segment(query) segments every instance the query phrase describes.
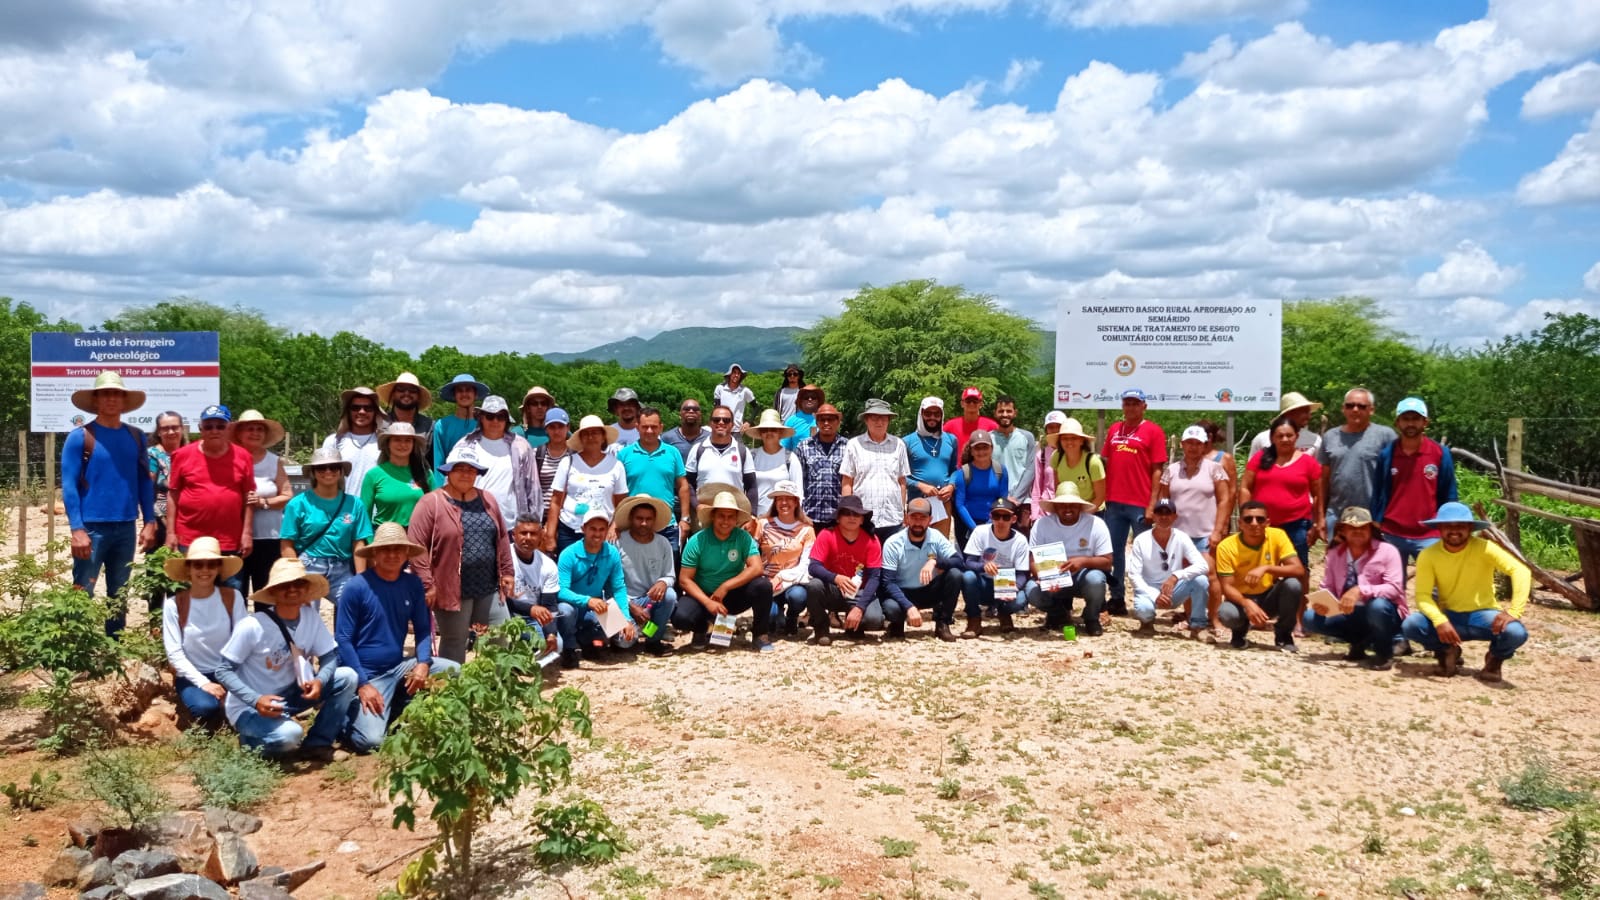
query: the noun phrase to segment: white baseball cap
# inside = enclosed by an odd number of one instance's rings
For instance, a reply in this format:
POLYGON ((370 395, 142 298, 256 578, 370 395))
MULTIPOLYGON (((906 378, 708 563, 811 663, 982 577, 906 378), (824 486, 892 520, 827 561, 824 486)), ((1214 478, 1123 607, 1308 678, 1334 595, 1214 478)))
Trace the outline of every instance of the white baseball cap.
POLYGON ((1210 437, 1206 430, 1200 426, 1196 425, 1191 425, 1184 430, 1181 437, 1182 441, 1196 440, 1205 443, 1210 443, 1210 437))

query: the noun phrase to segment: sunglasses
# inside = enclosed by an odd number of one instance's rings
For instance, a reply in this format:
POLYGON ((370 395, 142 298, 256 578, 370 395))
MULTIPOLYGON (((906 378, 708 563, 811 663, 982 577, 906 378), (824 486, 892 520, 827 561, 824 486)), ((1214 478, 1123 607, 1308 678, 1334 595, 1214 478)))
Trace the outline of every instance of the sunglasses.
POLYGON ((499 421, 509 421, 509 413, 481 413, 481 417, 488 420, 499 421))
POLYGON ((1013 519, 1014 515, 1010 513, 1000 512, 991 513, 991 519, 998 521, 1009 521, 1013 519))
POLYGON ((216 420, 209 420, 201 423, 200 428, 203 431, 209 431, 226 430, 228 426, 227 422, 216 420))
POLYGON ((1361 410, 1370 408, 1370 404, 1360 403, 1355 403, 1347 402, 1343 404, 1343 408, 1346 409, 1361 410))
POLYGON ((420 389, 414 386, 401 385, 397 385, 391 389, 391 393, 403 393, 420 394, 420 389))
POLYGON ((734 420, 730 417, 712 417, 709 421, 713 424, 732 424, 734 420))
POLYGON ((1243 523, 1265 523, 1269 521, 1268 517, 1264 515, 1255 515, 1251 516, 1241 516, 1239 520, 1243 523))
POLYGON ((187 567, 192 569, 197 568, 203 569, 220 568, 223 561, 216 559, 198 559, 196 560, 187 561, 187 567))
POLYGON ((524 402, 524 407, 549 407, 553 405, 549 399, 535 397, 524 402))
POLYGON ((375 413, 377 407, 370 405, 360 404, 362 405, 353 405, 349 408, 352 413, 375 413))

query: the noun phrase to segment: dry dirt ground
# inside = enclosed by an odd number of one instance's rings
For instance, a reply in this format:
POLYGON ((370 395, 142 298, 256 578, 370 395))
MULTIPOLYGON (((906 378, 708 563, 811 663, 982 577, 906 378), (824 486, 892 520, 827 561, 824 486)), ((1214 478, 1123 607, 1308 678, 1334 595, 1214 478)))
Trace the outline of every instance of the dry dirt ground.
MULTIPOLYGON (((1432 657, 1403 657, 1392 672, 1372 673, 1343 661, 1344 647, 1305 637, 1297 657, 1272 651, 1270 633, 1257 633, 1248 652, 1163 634, 1139 639, 1120 618, 1100 637, 1067 642, 1023 616, 1015 634, 944 645, 924 626, 903 643, 838 641, 826 650, 790 640, 765 657, 746 649, 623 659, 566 674, 559 683, 584 689, 592 702, 595 740, 577 749, 574 790, 600 800, 636 848, 611 865, 546 872, 526 857, 530 795, 492 821, 479 852, 494 865, 484 897, 1127 897, 1131 898, 1539 896, 1541 844, 1560 814, 1521 812, 1506 805, 1498 782, 1538 757, 1575 776, 1596 771, 1600 617, 1536 602, 1526 615, 1532 638, 1499 686, 1430 677, 1432 657)), ((371 877, 359 870, 416 846, 411 835, 390 832, 369 759, 294 776, 265 811, 263 862, 328 859, 302 896, 371 897, 393 884, 398 865, 371 877), (345 839, 361 846, 354 854, 336 852, 345 839)), ((37 873, 53 854, 70 808, 0 820, 0 882, 37 873)), ((26 754, 0 762, 0 783, 52 762, 26 754)), ((1467 673, 1477 670, 1483 645, 1469 645, 1467 673)))

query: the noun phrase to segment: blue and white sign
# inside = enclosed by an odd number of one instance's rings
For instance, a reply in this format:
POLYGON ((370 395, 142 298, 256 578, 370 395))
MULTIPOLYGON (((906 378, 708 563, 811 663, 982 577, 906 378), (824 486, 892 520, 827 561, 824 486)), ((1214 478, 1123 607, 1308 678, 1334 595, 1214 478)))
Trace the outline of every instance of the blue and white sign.
POLYGON ((153 434, 155 417, 168 409, 180 413, 192 430, 203 407, 220 402, 220 366, 219 337, 217 332, 34 332, 31 341, 31 430, 35 432, 66 432, 94 418, 71 404, 72 393, 90 388, 101 371, 118 371, 129 389, 147 392, 146 402, 137 410, 123 415, 123 421, 153 434))

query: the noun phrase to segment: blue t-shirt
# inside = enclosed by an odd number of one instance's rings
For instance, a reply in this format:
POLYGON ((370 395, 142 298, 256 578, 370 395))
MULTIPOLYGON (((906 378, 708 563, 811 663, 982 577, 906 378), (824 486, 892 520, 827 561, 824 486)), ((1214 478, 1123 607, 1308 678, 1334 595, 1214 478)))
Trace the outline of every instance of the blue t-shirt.
POLYGON ((560 601, 576 606, 584 606, 592 596, 617 600, 624 617, 632 621, 627 602, 627 591, 620 552, 616 544, 604 543, 596 554, 588 553, 582 541, 577 541, 560 552, 557 565, 560 588, 558 595, 560 601))
POLYGON ((370 569, 347 582, 336 607, 335 638, 340 648, 340 662, 357 670, 358 686, 396 667, 403 659, 408 626, 415 635, 416 657, 419 663, 431 664, 432 618, 425 601, 425 591, 419 576, 403 571, 395 581, 386 581, 370 569))
MULTIPOLYGON (((923 482, 937 488, 948 483, 950 475, 957 465, 957 441, 954 435, 941 432, 936 438, 923 436, 915 432, 902 437, 906 449, 911 472, 907 488, 914 491, 916 482, 923 482)), ((927 495, 916 492, 908 494, 912 498, 927 495)))
MULTIPOLYGON (((617 458, 624 466, 630 496, 644 494, 665 501, 675 515, 683 515, 678 509, 677 479, 686 476, 684 459, 676 448, 662 440, 654 452, 645 450, 638 441, 627 445, 617 452, 617 458)), ((670 526, 672 522, 658 522, 654 524, 658 530, 670 526)), ((627 529, 629 522, 618 523, 618 531, 627 529)))
POLYGON ((79 478, 83 468, 83 429, 73 429, 63 443, 61 465, 63 502, 71 530, 84 529, 84 523, 132 522, 142 513, 145 521, 155 521, 154 499, 155 485, 149 474, 147 457, 139 446, 138 440, 126 425, 112 430, 91 421, 86 427, 94 430, 95 445, 88 463, 85 493, 79 493, 79 478))
POLYGON ((432 446, 433 467, 436 471, 445 463, 451 450, 458 442, 477 428, 477 419, 461 419, 453 414, 434 421, 430 442, 432 446))
POLYGON ((950 475, 950 481, 955 487, 954 504, 958 514, 967 529, 975 528, 979 524, 989 521, 990 510, 995 500, 1006 495, 1009 488, 1008 474, 992 466, 986 470, 969 465, 965 471, 970 471, 971 475, 969 482, 963 469, 959 467, 950 475))
POLYGON ((886 582, 891 580, 902 588, 913 589, 921 587, 920 572, 930 557, 954 563, 961 558, 950 539, 934 529, 929 528, 920 546, 912 545, 906 529, 902 529, 889 537, 882 545, 882 571, 886 582))
POLYGON ((814 414, 798 410, 785 419, 785 426, 794 430, 794 434, 781 442, 784 448, 793 451, 799 446, 800 442, 810 437, 815 428, 816 421, 814 414))
POLYGON ((370 542, 373 536, 373 529, 367 512, 357 498, 343 493, 331 500, 320 497, 313 491, 305 491, 295 495, 285 507, 279 538, 292 541, 297 552, 306 557, 349 560, 353 558, 354 542, 358 540, 370 542), (314 538, 316 543, 305 546, 314 538))

